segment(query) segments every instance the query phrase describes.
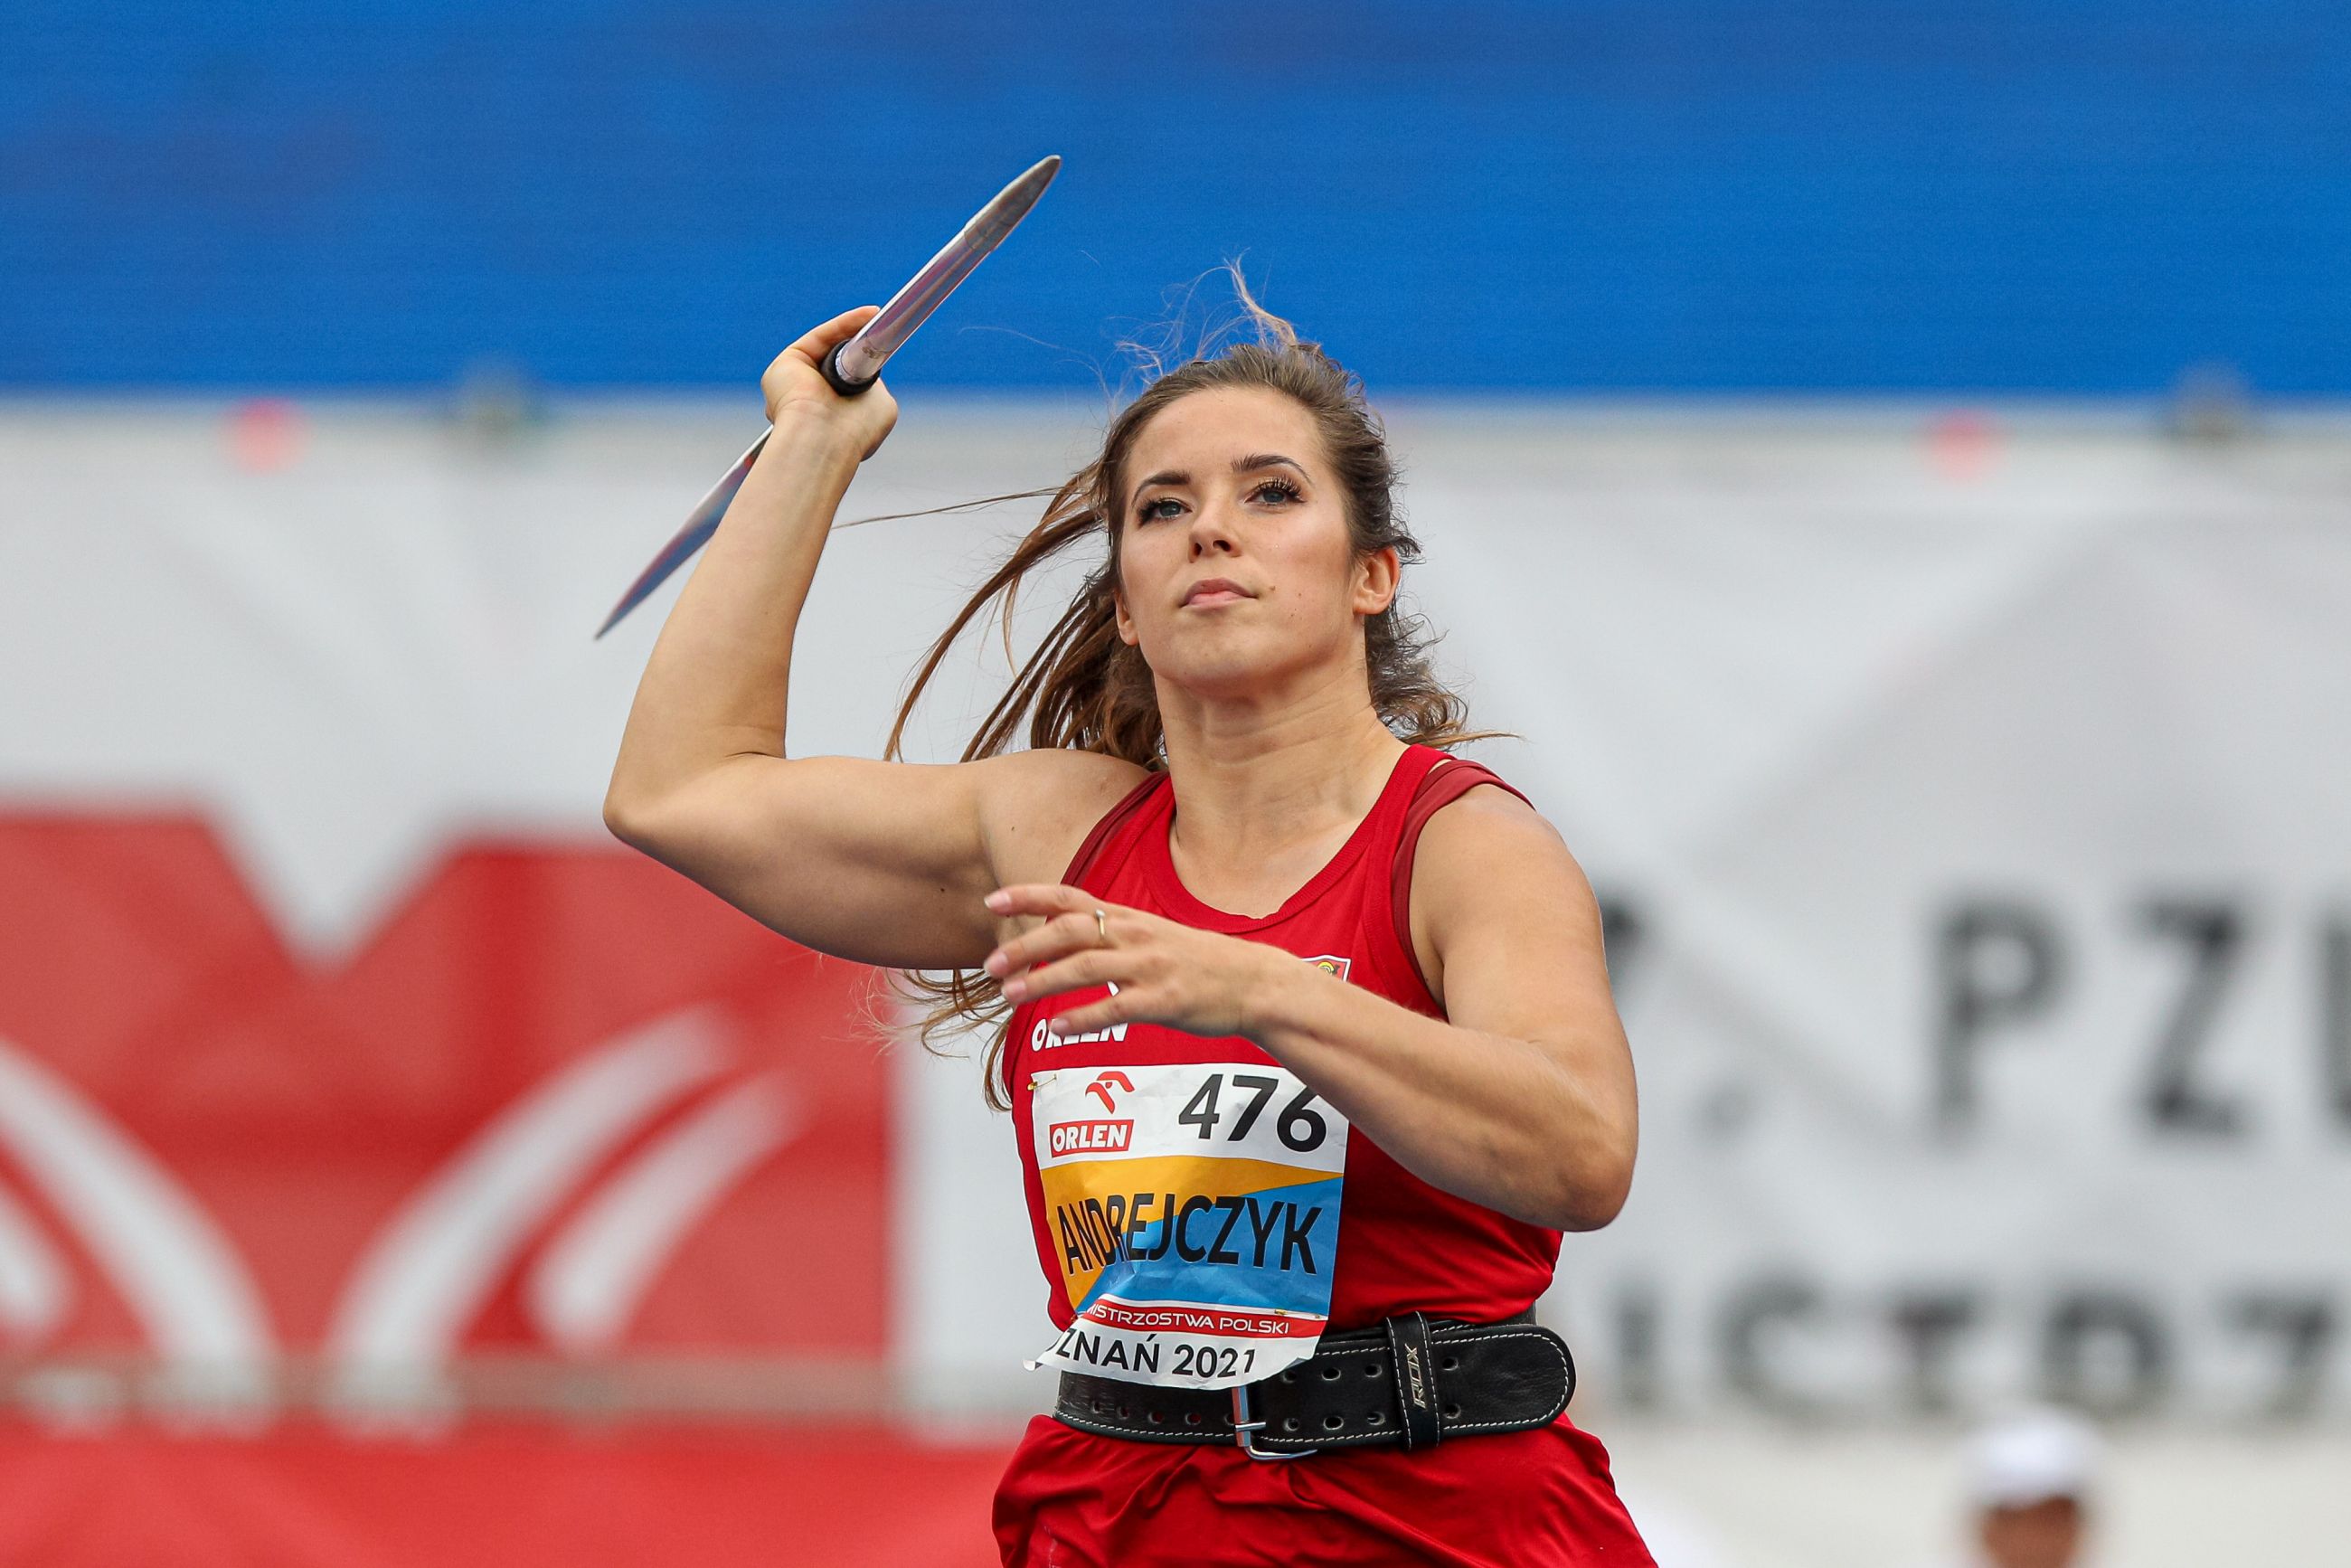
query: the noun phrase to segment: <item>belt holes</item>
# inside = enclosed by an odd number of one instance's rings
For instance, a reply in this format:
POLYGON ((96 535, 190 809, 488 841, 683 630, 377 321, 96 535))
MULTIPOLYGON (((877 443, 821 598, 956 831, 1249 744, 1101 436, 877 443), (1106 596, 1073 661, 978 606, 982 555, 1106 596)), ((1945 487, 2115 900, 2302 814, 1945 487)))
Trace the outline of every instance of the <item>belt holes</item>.
POLYGON ((1462 1413, 1461 1407, 1457 1404, 1449 1404, 1443 1408, 1442 1415, 1444 1418, 1449 1420, 1458 1419, 1462 1413))
POLYGON ((1295 1416, 1284 1417, 1282 1424, 1283 1430, 1289 1432, 1294 1432, 1298 1430, 1300 1426, 1299 1418, 1295 1416))
POLYGON ((1280 1380, 1286 1385, 1294 1384, 1297 1378, 1297 1374, 1294 1368, 1281 1372, 1280 1380))
POLYGON ((1384 1375, 1384 1368, 1375 1362, 1367 1365, 1365 1369, 1366 1375, 1373 1378, 1379 1378, 1384 1375))
POLYGON ((1198 1412, 1195 1411, 1186 1412, 1186 1421, 1188 1426, 1196 1427, 1199 1425, 1201 1417, 1198 1412))
POLYGON ((1369 1425, 1375 1427, 1384 1425, 1385 1415, 1384 1410, 1375 1409, 1368 1413, 1367 1420, 1369 1425))
POLYGON ((1127 1405, 1122 1404, 1117 1406, 1117 1416, 1123 1419, 1131 1417, 1131 1409, 1127 1405))
POLYGON ((1164 1424, 1165 1418, 1165 1414, 1161 1409, 1154 1408, 1148 1412, 1148 1420, 1155 1425, 1164 1424))
POLYGON ((1323 1376, 1326 1380, 1336 1381, 1343 1375, 1341 1367, 1334 1363, 1325 1366, 1323 1370, 1323 1376))
POLYGON ((1448 1356, 1443 1360, 1440 1370, 1448 1372, 1456 1370, 1459 1364, 1458 1357, 1448 1356))
POLYGON ((1337 1431, 1344 1426, 1344 1417, 1333 1412, 1324 1417, 1322 1424, 1326 1430, 1337 1431))

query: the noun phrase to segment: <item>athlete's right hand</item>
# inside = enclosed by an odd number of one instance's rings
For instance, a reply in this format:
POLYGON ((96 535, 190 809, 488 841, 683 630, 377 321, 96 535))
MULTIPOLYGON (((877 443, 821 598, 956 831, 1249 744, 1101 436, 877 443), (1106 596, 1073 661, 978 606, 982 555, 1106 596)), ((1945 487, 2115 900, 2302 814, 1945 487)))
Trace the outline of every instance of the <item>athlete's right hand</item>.
POLYGON ((862 459, 872 456, 894 427, 898 407, 885 385, 878 381, 857 397, 844 397, 834 392, 819 367, 825 355, 877 315, 881 307, 869 305, 853 308, 810 330, 778 355, 761 377, 769 423, 781 427, 789 421, 815 423, 855 442, 862 459))

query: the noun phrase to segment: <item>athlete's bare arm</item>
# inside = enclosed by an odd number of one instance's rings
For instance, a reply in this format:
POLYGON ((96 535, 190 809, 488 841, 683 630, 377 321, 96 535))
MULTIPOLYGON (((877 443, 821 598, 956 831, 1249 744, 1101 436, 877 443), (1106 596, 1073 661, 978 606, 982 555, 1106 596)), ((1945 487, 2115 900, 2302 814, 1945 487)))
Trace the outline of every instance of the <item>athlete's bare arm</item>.
POLYGON ((1010 887, 997 895, 1007 911, 1051 917, 990 956, 991 970, 1007 976, 1007 995, 1043 996, 1116 979, 1119 993, 1061 1012, 1054 1023, 1075 1032, 1144 1018, 1203 1035, 1244 1034, 1297 1073, 1403 1166, 1436 1186, 1531 1223, 1573 1231, 1605 1226, 1626 1200, 1637 1138, 1633 1064, 1609 990, 1597 907, 1583 873, 1556 831, 1527 804, 1500 789, 1478 786, 1436 812, 1425 827, 1414 864, 1410 915, 1417 957, 1447 1016, 1431 1018, 1259 945, 1114 905, 1101 944, 1088 895, 1066 887, 1010 887))
POLYGON ((604 806, 613 832, 805 946, 856 961, 912 967, 977 966, 996 942, 1001 923, 983 907, 985 894, 1008 879, 1057 881, 1090 824, 1143 776, 1140 768, 1113 758, 1073 751, 1029 751, 964 765, 914 765, 841 757, 787 758, 784 749, 793 636, 837 507, 861 461, 880 446, 895 422, 895 402, 882 384, 853 400, 835 395, 816 368, 822 355, 873 314, 866 306, 818 327, 779 355, 762 380, 775 429, 664 626, 637 691, 604 806))
MULTIPOLYGON (((1547 1221, 1564 1229, 1593 1229, 1613 1220, 1628 1196, 1637 1143, 1637 1107, 1632 1056, 1610 987, 1598 905, 1587 879, 1557 831, 1530 805, 1499 788, 1471 788, 1428 819, 1416 856, 1409 917, 1416 959, 1450 1025, 1530 1047, 1549 1071, 1537 1075, 1549 1113, 1537 1123, 1525 1169, 1554 1181, 1547 1221)), ((1510 1082, 1507 1067, 1483 1087, 1510 1082)))

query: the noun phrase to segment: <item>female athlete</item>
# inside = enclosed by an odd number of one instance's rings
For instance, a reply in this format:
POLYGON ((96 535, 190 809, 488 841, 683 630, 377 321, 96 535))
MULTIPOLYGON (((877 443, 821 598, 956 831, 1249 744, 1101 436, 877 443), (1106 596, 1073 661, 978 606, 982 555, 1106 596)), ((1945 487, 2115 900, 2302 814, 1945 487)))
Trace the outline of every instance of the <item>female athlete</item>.
POLYGON ((1470 736, 1395 601, 1401 566, 1418 551, 1392 507, 1393 465, 1359 383, 1242 292, 1259 338, 1169 371, 1113 418, 1102 449, 930 653, 907 708, 967 622, 1054 551, 1100 537, 1108 553, 958 765, 861 759, 784 755, 792 636, 838 502, 896 419, 887 389, 840 398, 816 367, 873 308, 842 314, 786 349, 762 378, 774 433, 664 626, 638 689, 605 806, 614 832, 810 949, 895 969, 941 971, 931 1021, 1001 1020, 985 1066, 989 1102, 1012 1112, 1053 1332, 1032 1363, 1059 1372, 1055 1413, 1032 1421, 999 1486, 993 1524, 1005 1563, 1032 1568, 1427 1563, 1481 1568, 1651 1562, 1614 1491, 1604 1450, 1563 1415, 1574 1375, 1563 1344, 1531 1320, 1565 1232, 1604 1226, 1625 1201, 1636 1144, 1633 1069, 1608 988, 1594 899, 1560 836, 1509 784, 1444 748, 1470 736))

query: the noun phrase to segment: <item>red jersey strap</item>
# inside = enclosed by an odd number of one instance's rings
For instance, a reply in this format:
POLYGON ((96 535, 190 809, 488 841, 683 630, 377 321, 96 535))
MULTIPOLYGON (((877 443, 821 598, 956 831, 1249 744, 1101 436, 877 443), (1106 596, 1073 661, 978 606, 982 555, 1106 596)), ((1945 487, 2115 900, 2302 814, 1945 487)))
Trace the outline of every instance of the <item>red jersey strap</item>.
POLYGON ((1169 776, 1162 770, 1149 775, 1098 821, 1075 853, 1062 879, 1063 885, 1082 886, 1082 880, 1112 835, 1130 820, 1154 791, 1167 782, 1169 776))
POLYGON ((1391 904, 1396 942, 1412 972, 1433 1000, 1435 994, 1421 968, 1410 930, 1408 903, 1418 836, 1431 816, 1471 789, 1483 785, 1495 785, 1525 800, 1525 795, 1479 762, 1449 756, 1426 773, 1406 811, 1393 862, 1391 904))

